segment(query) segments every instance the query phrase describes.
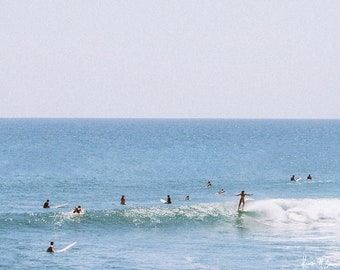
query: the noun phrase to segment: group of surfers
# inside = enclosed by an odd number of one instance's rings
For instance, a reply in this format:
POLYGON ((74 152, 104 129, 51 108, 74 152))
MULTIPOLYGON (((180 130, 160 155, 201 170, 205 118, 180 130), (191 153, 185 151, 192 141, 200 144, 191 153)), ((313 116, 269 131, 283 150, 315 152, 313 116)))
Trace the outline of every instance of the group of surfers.
MULTIPOLYGON (((243 211, 245 203, 245 197, 253 195, 254 194, 249 194, 242 190, 240 193, 235 195, 236 196, 240 196, 240 198, 238 206, 238 211, 243 211)), ((52 241, 51 240, 50 245, 46 251, 50 253, 54 253, 55 252, 54 247, 54 242, 52 241)), ((83 209, 80 207, 82 206, 79 206, 75 207, 72 213, 79 214, 83 212, 83 209)), ((122 195, 121 198, 121 205, 126 205, 126 202, 125 195, 122 195)), ((167 197, 166 204, 170 204, 172 203, 170 195, 167 195, 167 197)), ((50 208, 49 204, 49 200, 46 200, 46 201, 43 206, 43 208, 50 208)), ((208 181, 208 183, 204 186, 208 188, 212 187, 212 185, 210 181, 208 181)), ((222 189, 217 193, 220 194, 224 194, 226 190, 222 189)), ((190 199, 189 195, 188 194, 185 198, 185 201, 189 201, 190 199)))
MULTIPOLYGON (((241 191, 240 193, 235 195, 236 196, 241 196, 239 202, 238 207, 238 211, 244 210, 245 200, 245 196, 250 196, 254 194, 251 194, 245 193, 245 191, 241 191), (242 204, 242 208, 241 206, 242 204)), ((120 204, 122 205, 126 205, 126 202, 125 195, 122 195, 120 204)), ((167 195, 167 199, 165 203, 166 204, 172 204, 172 201, 170 195, 167 195)), ((211 181, 208 181, 205 187, 209 188, 212 187, 211 181)), ((218 190, 218 194, 224 194, 226 190, 222 189, 219 191, 218 190)), ((191 200, 190 199, 189 195, 187 195, 184 200, 187 201, 191 200)))
MULTIPOLYGON (((290 179, 290 181, 297 181, 301 179, 302 178, 295 179, 295 175, 292 175, 290 179)), ((310 173, 306 178, 306 180, 307 180, 311 181, 312 179, 312 177, 310 173)))
MULTIPOLYGON (((240 193, 235 195, 236 196, 241 196, 239 202, 238 207, 238 211, 243 210, 244 208, 245 200, 245 196, 250 196, 254 194, 251 194, 245 193, 245 191, 241 191, 240 193), (242 204, 242 209, 241 207, 242 204)), ((77 214, 83 213, 84 212, 80 205, 73 209, 72 213, 77 214)), ((126 200, 125 195, 122 195, 120 200, 120 204, 122 205, 126 205, 126 200)), ((172 201, 170 195, 167 195, 167 199, 165 203, 168 204, 172 204, 172 201)), ((49 200, 46 200, 44 204, 43 203, 43 208, 50 208, 49 204, 49 200)), ((208 181, 205 187, 209 188, 212 187, 211 181, 208 181)), ((226 190, 222 189, 219 192, 218 190, 218 194, 224 194, 226 190)), ((190 199, 189 195, 187 195, 184 200, 187 201, 191 200, 190 199)))
MULTIPOLYGON (((84 211, 79 204, 78 206, 77 206, 73 209, 72 213, 77 214, 83 213, 84 211)), ((50 208, 49 202, 51 202, 47 199, 43 205, 43 208, 50 208)))
MULTIPOLYGON (((238 206, 238 211, 243 211, 244 209, 245 202, 245 198, 246 196, 250 196, 254 194, 249 194, 244 192, 246 191, 242 190, 240 193, 235 195, 236 196, 240 196, 240 198, 238 206)), ((211 181, 208 181, 206 185, 204 186, 207 188, 213 187, 212 186, 212 185, 211 181)), ((223 190, 222 188, 219 192, 218 190, 218 194, 224 194, 225 192, 224 188, 223 190)))

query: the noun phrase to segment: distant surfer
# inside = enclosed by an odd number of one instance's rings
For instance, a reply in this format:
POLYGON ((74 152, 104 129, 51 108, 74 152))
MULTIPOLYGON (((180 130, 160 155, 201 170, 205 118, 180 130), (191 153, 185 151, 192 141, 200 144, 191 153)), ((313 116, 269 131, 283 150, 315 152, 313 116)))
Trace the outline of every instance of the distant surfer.
POLYGON ((240 191, 242 192, 234 196, 241 196, 239 202, 238 207, 238 211, 242 210, 244 209, 245 201, 245 196, 250 196, 254 194, 248 194, 244 192, 246 191, 240 191), (242 209, 240 209, 241 203, 242 205, 242 209))
POLYGON ((307 177, 307 180, 312 180, 312 177, 310 173, 307 177))
POLYGON ((290 181, 296 181, 295 176, 296 175, 292 175, 290 181))
POLYGON ((46 201, 43 206, 43 208, 50 208, 49 204, 49 200, 46 200, 46 201))
POLYGON ((123 205, 125 205, 126 204, 125 197, 126 196, 122 195, 120 204, 123 205))
POLYGON ((188 194, 185 198, 185 201, 189 201, 190 199, 189 195, 188 194))
POLYGON ((78 214, 82 213, 83 211, 80 205, 79 206, 74 208, 73 213, 78 214))
POLYGON ((50 253, 54 253, 55 252, 54 247, 54 242, 52 241, 51 240, 50 245, 46 251, 50 253))
POLYGON ((225 192, 224 188, 223 190, 222 188, 219 192, 218 190, 218 194, 224 194, 225 192))
POLYGON ((210 181, 209 180, 205 186, 207 188, 213 187, 212 186, 212 185, 210 181))
POLYGON ((170 195, 167 195, 167 199, 166 203, 169 204, 171 204, 172 203, 170 195))

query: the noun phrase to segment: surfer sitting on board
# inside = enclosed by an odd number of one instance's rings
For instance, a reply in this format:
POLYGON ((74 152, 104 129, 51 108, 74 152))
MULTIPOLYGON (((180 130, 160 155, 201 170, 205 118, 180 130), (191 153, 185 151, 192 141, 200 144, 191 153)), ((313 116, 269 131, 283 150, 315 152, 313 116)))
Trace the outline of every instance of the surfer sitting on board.
POLYGON ((44 203, 43 208, 50 208, 49 204, 49 200, 48 200, 44 203))
POLYGON ((307 177, 307 180, 312 180, 312 177, 310 173, 307 177))
POLYGON ((238 206, 238 211, 239 211, 244 209, 245 201, 245 196, 250 196, 254 194, 248 194, 244 192, 246 191, 240 191, 242 192, 234 196, 241 196, 238 206), (242 205, 242 209, 240 209, 241 203, 242 205))
POLYGON ((125 201, 125 197, 126 196, 122 195, 120 204, 123 205, 127 204, 126 203, 125 201))
POLYGON ((209 180, 205 186, 207 188, 211 187, 212 185, 210 181, 209 180))
POLYGON ((166 203, 169 204, 173 203, 171 201, 170 195, 167 195, 167 199, 166 203))
POLYGON ((296 181, 295 176, 296 175, 292 175, 291 179, 289 180, 292 181, 296 181))
POLYGON ((50 245, 46 251, 51 253, 55 252, 54 249, 54 242, 52 241, 51 240, 50 245))

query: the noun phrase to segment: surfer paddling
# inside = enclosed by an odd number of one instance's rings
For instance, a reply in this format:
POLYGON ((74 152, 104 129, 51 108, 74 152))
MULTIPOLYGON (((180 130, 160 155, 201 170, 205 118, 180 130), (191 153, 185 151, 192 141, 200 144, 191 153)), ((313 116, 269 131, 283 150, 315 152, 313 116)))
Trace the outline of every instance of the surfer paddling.
POLYGON ((254 194, 248 194, 244 192, 246 191, 240 191, 242 192, 234 196, 241 196, 239 202, 238 207, 238 211, 242 210, 244 209, 245 201, 245 196, 250 196, 254 194), (242 205, 242 209, 240 209, 241 203, 242 205))
POLYGON ((74 214, 79 214, 83 213, 83 208, 82 210, 81 206, 77 206, 79 207, 75 207, 73 211, 74 214))
POLYGON ((53 253, 55 252, 54 247, 54 242, 52 241, 51 240, 50 245, 46 251, 46 252, 53 253))

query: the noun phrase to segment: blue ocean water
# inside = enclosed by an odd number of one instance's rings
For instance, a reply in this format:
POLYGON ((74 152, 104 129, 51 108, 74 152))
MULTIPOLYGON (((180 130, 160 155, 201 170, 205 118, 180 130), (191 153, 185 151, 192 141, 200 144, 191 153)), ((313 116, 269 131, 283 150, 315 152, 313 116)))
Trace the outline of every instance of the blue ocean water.
POLYGON ((340 269, 340 191, 339 184, 340 120, 211 120, 101 119, 0 119, 0 269, 242 269, 340 269), (242 190, 254 194, 246 201, 245 212, 237 213, 238 193, 242 190), (53 240, 56 251, 77 240, 77 245, 62 253, 50 254, 45 251, 53 240), (48 198, 51 206, 69 203, 61 208, 42 209, 42 205, 48 198), (81 215, 72 215, 72 209, 79 204, 86 212, 81 215), (172 205, 160 204, 160 198, 166 199, 168 194, 172 197, 172 205), (119 205, 122 194, 126 196, 126 205, 119 205), (289 179, 293 174, 302 180, 293 182, 289 179), (207 181, 212 181, 212 188, 204 188, 207 181), (217 194, 221 188, 227 191, 224 195, 217 194), (306 180, 308 173, 314 177, 310 182, 306 180), (184 201, 186 195, 190 195, 190 201, 184 201))

